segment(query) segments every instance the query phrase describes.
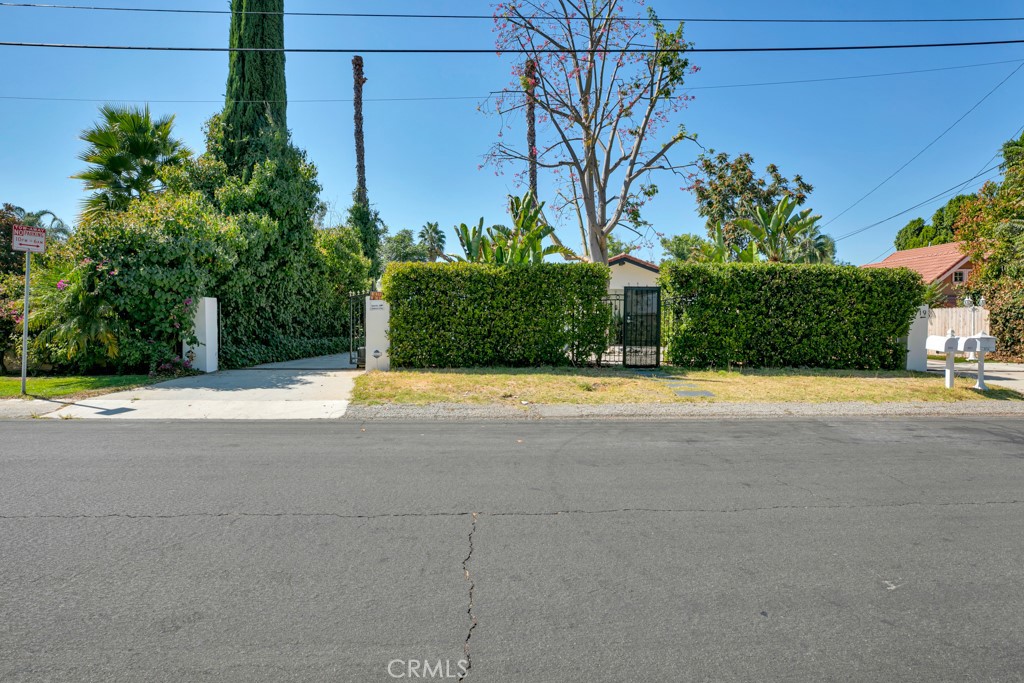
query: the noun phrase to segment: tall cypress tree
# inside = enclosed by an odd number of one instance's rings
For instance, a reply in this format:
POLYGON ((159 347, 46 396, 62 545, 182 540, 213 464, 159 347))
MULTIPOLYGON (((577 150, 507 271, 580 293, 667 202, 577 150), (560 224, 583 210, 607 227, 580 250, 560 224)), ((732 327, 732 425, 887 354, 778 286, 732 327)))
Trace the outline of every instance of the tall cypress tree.
MULTIPOLYGON (((225 108, 223 116, 229 167, 236 171, 252 165, 247 152, 249 145, 269 131, 287 131, 286 115, 287 103, 285 71, 285 54, 281 51, 271 52, 232 52, 230 56, 225 108)), ((231 0, 230 48, 270 48, 280 50, 284 48, 284 0, 231 0)))

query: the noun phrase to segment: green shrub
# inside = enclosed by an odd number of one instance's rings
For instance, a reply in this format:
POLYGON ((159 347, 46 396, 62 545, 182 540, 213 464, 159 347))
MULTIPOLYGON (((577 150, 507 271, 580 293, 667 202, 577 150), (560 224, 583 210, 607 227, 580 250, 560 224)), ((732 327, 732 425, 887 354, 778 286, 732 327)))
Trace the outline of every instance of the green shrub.
POLYGON ((904 367, 905 349, 898 339, 907 334, 911 321, 924 293, 919 275, 906 269, 863 269, 839 266, 772 264, 721 264, 674 262, 664 265, 661 277, 673 325, 668 335, 667 359, 674 365, 697 367, 727 367, 738 363, 750 367, 811 367, 853 369, 895 369, 904 367))
POLYGON ((20 338, 21 318, 23 310, 23 296, 24 277, 13 274, 0 273, 0 375, 8 371, 3 361, 7 352, 16 346, 16 341, 20 338))
POLYGON ((511 266, 465 263, 390 263, 383 278, 384 297, 391 304, 390 354, 393 365, 408 367, 521 366, 581 364, 604 350, 608 321, 607 305, 603 303, 610 275, 608 266, 592 264, 546 264, 511 266))

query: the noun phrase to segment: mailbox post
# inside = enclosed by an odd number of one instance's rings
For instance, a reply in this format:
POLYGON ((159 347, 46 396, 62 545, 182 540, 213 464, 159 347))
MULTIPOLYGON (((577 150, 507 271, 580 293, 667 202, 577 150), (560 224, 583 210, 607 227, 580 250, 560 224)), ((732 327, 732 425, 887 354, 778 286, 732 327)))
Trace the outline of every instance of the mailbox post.
POLYGON ((945 337, 934 335, 928 337, 926 343, 926 350, 945 354, 945 388, 950 389, 954 388, 955 368, 955 355, 960 341, 958 337, 952 336, 952 329, 949 336, 945 337))
POLYGON ((972 336, 959 339, 958 347, 958 351, 971 354, 977 354, 977 379, 976 384, 973 388, 983 391, 989 390, 984 381, 984 359, 985 353, 995 352, 996 348, 996 338, 986 335, 972 335, 972 336))
POLYGON ((974 335, 967 337, 960 337, 954 336, 951 329, 949 336, 945 337, 932 335, 927 338, 926 350, 945 354, 945 388, 950 389, 954 388, 955 368, 955 357, 956 353, 977 354, 977 382, 973 388, 982 391, 988 390, 984 380, 984 359, 985 353, 991 353, 996 351, 996 339, 988 335, 974 335))

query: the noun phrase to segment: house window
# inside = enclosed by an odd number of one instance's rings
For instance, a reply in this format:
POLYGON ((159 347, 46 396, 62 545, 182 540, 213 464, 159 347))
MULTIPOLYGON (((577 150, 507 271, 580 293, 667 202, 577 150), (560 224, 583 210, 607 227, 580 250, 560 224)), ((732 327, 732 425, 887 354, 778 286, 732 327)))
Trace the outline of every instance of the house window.
POLYGON ((953 284, 961 284, 965 282, 967 278, 967 270, 958 270, 953 272, 952 279, 953 284))

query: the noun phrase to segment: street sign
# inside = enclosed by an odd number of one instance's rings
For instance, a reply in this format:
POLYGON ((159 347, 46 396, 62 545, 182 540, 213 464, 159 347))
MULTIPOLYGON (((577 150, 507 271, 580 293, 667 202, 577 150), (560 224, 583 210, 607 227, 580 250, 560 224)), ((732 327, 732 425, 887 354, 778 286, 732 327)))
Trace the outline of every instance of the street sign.
POLYGON ((12 229, 12 251, 39 253, 45 252, 46 230, 41 228, 14 225, 12 229))

